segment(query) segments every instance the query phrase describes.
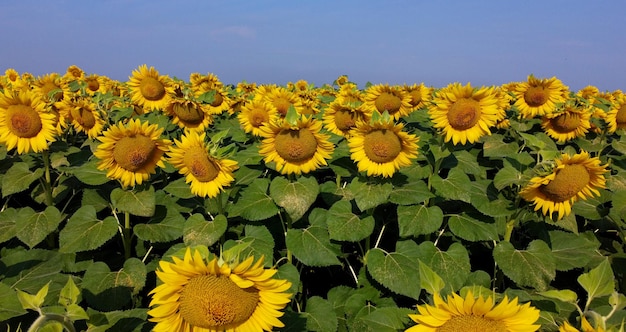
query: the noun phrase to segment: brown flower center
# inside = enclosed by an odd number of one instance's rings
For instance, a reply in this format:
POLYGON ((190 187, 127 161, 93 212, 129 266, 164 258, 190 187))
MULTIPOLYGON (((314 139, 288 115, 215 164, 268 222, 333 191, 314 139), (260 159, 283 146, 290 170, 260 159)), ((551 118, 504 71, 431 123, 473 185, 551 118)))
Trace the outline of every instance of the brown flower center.
POLYGON ((458 316, 454 316, 436 330, 438 332, 456 332, 460 331, 469 332, 506 332, 507 330, 506 326, 501 321, 488 319, 483 317, 471 315, 462 315, 458 316))
POLYGON ((113 158, 119 166, 129 171, 133 172, 138 170, 145 166, 152 158, 152 156, 156 149, 156 146, 152 139, 143 135, 139 134, 135 136, 129 136, 121 138, 115 145, 113 153, 113 158))
POLYGON ((616 121, 618 128, 626 128, 626 104, 625 104, 621 106, 616 115, 616 121))
POLYGON ((275 100, 272 103, 276 108, 279 114, 283 117, 288 113, 289 108, 292 104, 288 99, 281 97, 280 97, 275 100))
POLYGON ((92 129, 96 122, 96 119, 94 115, 90 110, 77 107, 71 110, 70 113, 71 117, 85 129, 92 129))
POLYGON ((375 101, 375 105, 378 111, 382 113, 386 110, 389 114, 393 114, 398 111, 401 107, 402 103, 401 99, 397 96, 393 94, 387 92, 383 92, 380 96, 377 97, 375 101))
POLYGON ((554 118, 550 119, 550 123, 553 129, 558 132, 563 133, 567 133, 576 130, 581 122, 580 114, 571 112, 567 112, 558 116, 554 118))
POLYGON ((180 305, 179 312, 185 322, 192 326, 207 329, 217 329, 222 330, 223 327, 241 324, 250 318, 254 312, 259 302, 259 298, 258 290, 252 287, 244 289, 240 288, 226 276, 202 275, 193 278, 184 286, 179 299, 180 305))
POLYGON ((58 101, 62 99, 63 97, 63 92, 59 91, 55 93, 51 96, 48 95, 51 91, 60 89, 62 88, 52 82, 46 82, 40 88, 43 95, 44 100, 47 101, 58 101))
POLYGON ((219 173, 219 166, 209 156, 207 152, 203 147, 197 146, 188 149, 184 156, 183 161, 193 176, 200 182, 209 182, 215 179, 219 173))
POLYGON ((378 163, 385 163, 393 161, 400 153, 402 149, 402 144, 399 137, 391 130, 379 129, 380 130, 375 130, 365 135, 364 140, 364 151, 367 157, 372 161, 378 163))
POLYGON ((298 163, 310 160, 315 154, 317 150, 317 140, 312 132, 306 128, 302 128, 298 130, 292 130, 286 129, 281 131, 275 138, 275 148, 278 155, 288 162, 298 163))
POLYGON ((347 132, 348 131, 355 126, 357 116, 355 112, 352 112, 348 109, 340 109, 335 113, 334 120, 336 127, 343 132, 347 132))
POLYGON ((533 107, 538 107, 544 104, 548 101, 548 93, 543 86, 531 86, 524 94, 524 100, 528 106, 533 107))
POLYGON ((412 107, 416 107, 419 106, 422 101, 422 94, 420 90, 421 89, 414 89, 409 92, 409 97, 410 95, 411 99, 410 103, 412 107))
POLYGON ((224 100, 223 96, 217 91, 215 91, 213 102, 210 105, 214 107, 218 107, 218 106, 222 105, 222 104, 224 100))
POLYGON ((100 85, 97 79, 98 78, 87 78, 86 81, 88 90, 93 91, 98 91, 100 85))
POLYGON ((547 184, 540 187, 539 190, 549 199, 554 202, 564 202, 574 197, 590 183, 590 176, 588 170, 584 165, 576 164, 565 165, 565 167, 557 171, 555 178, 547 184))
POLYGON ((185 124, 196 125, 200 123, 204 120, 205 115, 201 108, 193 103, 177 103, 179 102, 171 104, 170 109, 176 115, 179 120, 185 124))
POLYGON ((37 136, 42 129, 42 123, 38 112, 31 107, 26 105, 10 105, 7 109, 6 118, 9 119, 8 123, 9 130, 15 135, 21 138, 29 138, 37 136))
POLYGON ((479 120, 481 115, 480 106, 479 102, 470 98, 461 98, 452 104, 447 114, 448 121, 451 127, 457 130, 466 130, 474 127, 479 120))
POLYGON ((150 101, 154 101, 161 100, 165 96, 166 92, 165 87, 160 81, 155 78, 151 77, 145 77, 141 80, 140 87, 140 91, 144 98, 150 101))

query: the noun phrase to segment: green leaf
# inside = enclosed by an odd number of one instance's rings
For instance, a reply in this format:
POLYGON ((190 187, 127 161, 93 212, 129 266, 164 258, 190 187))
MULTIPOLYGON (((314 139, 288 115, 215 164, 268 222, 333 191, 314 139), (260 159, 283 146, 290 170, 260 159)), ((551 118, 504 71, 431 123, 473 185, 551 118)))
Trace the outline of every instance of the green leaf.
POLYGON ((51 299, 56 297, 66 280, 66 275, 59 273, 67 262, 68 255, 59 254, 59 252, 39 249, 17 249, 3 254, 3 256, 0 261, 0 266, 2 266, 3 282, 10 285, 14 288, 24 291, 31 294, 37 293, 45 284, 50 283, 50 287, 49 291, 51 299))
POLYGON ((94 206, 96 212, 98 212, 108 207, 109 207, 109 202, 99 194, 97 190, 85 188, 83 191, 81 202, 81 206, 89 205, 94 206))
POLYGON ((59 252, 66 253, 71 253, 96 249, 103 245, 107 241, 113 237, 118 232, 118 224, 114 217, 108 217, 103 220, 99 220, 96 216, 95 208, 91 206, 83 206, 74 213, 60 233, 59 238, 59 252))
POLYGON ((410 249, 414 246, 414 242, 402 243, 403 246, 411 246, 402 250, 417 250, 418 258, 440 276, 444 276, 446 283, 445 288, 451 291, 456 291, 462 287, 469 276, 471 271, 471 267, 468 253, 466 248, 459 242, 452 243, 446 251, 437 248, 430 240, 419 244, 416 249, 410 249))
POLYGON ((12 194, 21 192, 29 188, 31 184, 42 176, 44 172, 43 168, 38 168, 33 171, 29 170, 29 164, 24 162, 19 162, 12 165, 6 172, 2 178, 2 196, 6 197, 12 194))
POLYGON ((508 165, 498 171, 495 176, 493 182, 496 189, 501 190, 505 188, 510 186, 519 185, 523 174, 513 167, 508 165))
POLYGON ((144 287, 146 279, 146 267, 138 258, 130 258, 124 263, 123 268, 118 271, 111 272, 108 266, 103 262, 96 262, 89 267, 85 273, 82 284, 83 290, 83 295, 89 306, 98 310, 103 310, 107 311, 120 309, 131 303, 132 299, 132 294, 136 293, 144 287))
POLYGON ((443 279, 427 265, 421 261, 419 261, 420 279, 421 282, 420 287, 426 291, 431 294, 439 294, 441 290, 445 287, 445 283, 443 279))
POLYGON ((333 307, 329 301, 317 296, 312 296, 307 300, 307 304, 305 314, 307 321, 306 325, 307 331, 329 332, 333 332, 337 331, 338 321, 333 307))
POLYGON ((392 332, 404 330, 410 319, 408 315, 414 313, 414 311, 408 308, 388 307, 381 307, 383 308, 378 308, 366 315, 359 317, 359 320, 369 327, 369 331, 384 332, 392 332))
POLYGON ((252 255, 259 257, 265 256, 265 266, 271 266, 275 244, 273 236, 265 226, 246 225, 244 229, 245 236, 241 236, 240 239, 235 241, 231 240, 227 241, 224 245, 224 256, 245 257, 252 255))
POLYGON ((406 205, 419 204, 435 196, 428 188, 425 182, 421 180, 416 180, 405 183, 400 186, 395 186, 389 197, 389 202, 400 205, 406 205))
POLYGON ((286 291, 287 293, 296 294, 298 293, 301 285, 300 278, 300 273, 296 267, 296 266, 290 263, 286 263, 277 268, 278 271, 274 278, 279 279, 283 279, 291 282, 291 287, 286 291))
POLYGON ((540 291, 546 290, 556 274, 556 263, 551 251, 547 244, 541 240, 535 240, 529 243, 527 250, 516 250, 510 242, 501 242, 493 249, 493 256, 496 262, 505 275, 520 286, 525 286, 532 287, 540 291))
POLYGON ((89 315, 86 312, 80 305, 76 304, 70 304, 66 306, 66 314, 68 318, 72 321, 82 320, 86 320, 89 319, 89 315))
POLYGON ((97 169, 98 159, 94 158, 80 166, 67 169, 66 171, 71 174, 75 176, 78 180, 85 184, 94 186, 98 186, 106 183, 111 180, 106 176, 106 172, 97 169))
POLYGON ((359 216, 352 213, 352 203, 342 200, 333 204, 328 211, 328 220, 327 218, 328 231, 331 239, 339 241, 346 241, 357 242, 371 235, 373 231, 375 224, 373 216, 367 216, 362 219, 359 216))
POLYGON ((36 294, 32 295, 18 289, 17 294, 18 298, 24 309, 38 310, 42 307, 46 297, 48 293, 49 287, 50 282, 49 282, 41 288, 36 294))
POLYGON ((90 308, 87 312, 89 316, 88 327, 88 332, 108 332, 113 331, 136 332, 146 331, 150 328, 143 328, 143 325, 148 324, 148 317, 147 313, 148 309, 144 308, 125 310, 120 310, 105 312, 99 312, 90 308))
POLYGON ((4 321, 10 318, 20 316, 28 312, 23 308, 16 291, 14 289, 2 282, 0 282, 0 297, 3 301, 0 301, 0 321, 4 321))
POLYGON ((498 240, 498 234, 496 224, 484 222, 474 218, 466 213, 463 213, 459 215, 454 215, 449 218, 448 225, 453 234, 461 238, 470 241, 483 241, 498 240))
POLYGON ((0 212, 0 243, 5 242, 11 239, 17 235, 17 226, 16 228, 17 221, 21 220, 19 216, 19 210, 12 208, 8 208, 0 212))
POLYGON ((588 299, 587 302, 590 303, 592 299, 612 294, 615 289, 615 278, 608 258, 602 261, 598 266, 586 273, 580 275, 577 279, 580 285, 584 288, 588 295, 588 299))
POLYGON ((116 209, 122 212, 126 212, 138 216, 149 217, 154 215, 156 206, 155 190, 153 186, 151 186, 146 190, 139 191, 131 190, 126 190, 119 188, 115 188, 111 193, 111 202, 116 209))
POLYGON ((190 185, 186 182, 184 177, 179 178, 179 179, 169 182, 168 185, 163 188, 164 191, 178 198, 187 199, 197 196, 191 192, 190 185))
POLYGON ((354 194, 354 198, 357 205, 362 212, 382 204, 387 203, 389 197, 393 189, 392 185, 388 180, 372 179, 365 180, 356 176, 348 186, 349 190, 354 194))
POLYGON ((503 136, 498 134, 494 134, 490 136, 483 137, 483 155, 486 157, 493 157, 497 158, 502 157, 507 157, 518 153, 519 147, 518 142, 505 142, 503 136))
POLYGON ((460 200, 466 202, 470 202, 471 195, 467 188, 471 188, 471 182, 468 176, 460 169, 452 168, 448 174, 447 178, 443 179, 438 174, 434 174, 431 180, 432 186, 439 195, 446 199, 455 200, 460 200))
POLYGON ((226 231, 228 226, 227 218, 223 215, 218 215, 211 221, 206 219, 200 214, 191 215, 184 224, 183 235, 183 240, 186 246, 190 246, 205 245, 210 246, 217 242, 226 231))
POLYGON ((61 290, 58 303, 66 307, 70 305, 78 303, 80 293, 80 289, 76 285, 72 277, 68 275, 68 280, 64 287, 61 290))
POLYGON ((433 233, 439 229, 443 221, 443 211, 437 206, 429 206, 429 207, 419 204, 420 205, 400 206, 397 207, 398 222, 400 237, 406 237, 415 236, 433 233))
POLYGON ((19 239, 31 248, 33 248, 47 237, 51 233, 56 230, 63 219, 60 211, 55 206, 49 206, 42 212, 37 213, 29 207, 24 208, 19 211, 20 222, 16 224, 17 232, 16 236, 19 239))
POLYGON ((487 216, 492 217, 504 217, 512 215, 515 212, 514 203, 503 195, 502 192, 495 188, 490 180, 479 180, 472 182, 471 203, 478 211, 487 216))
POLYGON ((271 196, 279 207, 283 207, 293 221, 299 220, 306 212, 315 201, 320 190, 317 180, 313 177, 300 176, 296 181, 290 181, 284 177, 277 177, 272 180, 269 190, 271 196))
POLYGON ((369 250, 366 256, 366 262, 367 270, 376 281, 395 293, 417 299, 419 298, 421 290, 419 260, 414 257, 407 256, 405 253, 395 252, 388 253, 378 248, 374 248, 369 250))
POLYGON ((615 312, 623 309, 626 307, 626 296, 623 294, 619 293, 616 291, 614 291, 609 298, 609 302, 610 306, 614 308, 615 312))
POLYGON ((251 221, 258 221, 267 219, 279 213, 279 208, 275 205, 271 196, 267 195, 267 191, 269 186, 269 180, 265 178, 260 178, 254 180, 250 185, 241 191, 241 196, 234 204, 229 206, 229 216, 240 216, 245 219, 251 221))
POLYGON ((572 269, 585 267, 594 258, 601 255, 596 250, 599 248, 600 244, 593 233, 589 232, 577 234, 554 230, 555 231, 549 231, 550 239, 552 246, 552 253, 555 259, 556 269, 560 271, 567 271, 572 269))
POLYGON ((540 292, 538 294, 545 297, 557 299, 561 301, 574 304, 576 303, 578 299, 577 295, 574 291, 567 289, 563 289, 561 290, 551 290, 540 292))
POLYGON ((305 229, 291 229, 287 230, 286 239, 286 243, 287 249, 291 251, 296 258, 306 265, 311 266, 322 266, 341 265, 337 257, 340 253, 340 246, 331 243, 327 229, 322 227, 312 225, 305 229))
POLYGON ((170 206, 171 202, 165 202, 166 206, 160 205, 156 206, 157 208, 153 217, 149 219, 146 223, 142 223, 136 224, 133 228, 134 234, 141 240, 152 242, 160 242, 160 243, 172 241, 180 238, 183 234, 183 229, 185 226, 185 218, 178 212, 174 206, 170 206))

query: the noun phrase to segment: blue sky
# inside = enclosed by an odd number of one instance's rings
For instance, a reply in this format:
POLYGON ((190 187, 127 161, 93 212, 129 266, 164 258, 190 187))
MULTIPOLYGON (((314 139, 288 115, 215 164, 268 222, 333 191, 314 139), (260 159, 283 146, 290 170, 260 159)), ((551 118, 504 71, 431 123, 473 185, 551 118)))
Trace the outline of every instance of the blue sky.
POLYGON ((224 83, 250 82, 283 84, 304 79, 318 86, 345 74, 362 88, 366 82, 397 84, 423 83, 440 88, 452 82, 470 83, 474 85, 497 85, 513 81, 525 81, 529 73, 539 77, 558 77, 574 91, 592 84, 602 91, 626 90, 626 1, 554 1, 400 1, 238 1, 163 0, 147 1, 118 0, 78 1, 3 1, 0 13, 0 71, 9 68, 38 75, 54 72, 64 73, 69 65, 75 64, 87 72, 125 81, 140 64, 152 65, 161 73, 187 80, 192 72, 216 74, 224 83))

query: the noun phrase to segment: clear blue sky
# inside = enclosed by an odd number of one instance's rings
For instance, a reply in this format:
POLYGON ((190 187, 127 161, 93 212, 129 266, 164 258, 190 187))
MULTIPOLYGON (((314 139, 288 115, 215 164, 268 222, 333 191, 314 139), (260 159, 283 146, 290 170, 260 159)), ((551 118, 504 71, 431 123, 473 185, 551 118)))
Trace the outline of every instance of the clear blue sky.
POLYGON ((249 82, 282 84, 303 79, 320 86, 344 73, 361 87, 367 82, 397 84, 423 82, 436 88, 453 82, 470 83, 474 85, 497 85, 513 81, 524 81, 530 73, 538 77, 558 77, 574 91, 588 85, 596 85, 601 91, 626 90, 626 1, 543 0, 539 1, 419 1, 415 0, 365 1, 296 1, 104 0, 93 1, 5 0, 0 6, 0 71, 9 68, 38 75, 54 72, 64 73, 69 65, 75 64, 87 72, 125 81, 140 64, 152 65, 161 73, 187 80, 191 72, 214 73, 225 83, 249 82))

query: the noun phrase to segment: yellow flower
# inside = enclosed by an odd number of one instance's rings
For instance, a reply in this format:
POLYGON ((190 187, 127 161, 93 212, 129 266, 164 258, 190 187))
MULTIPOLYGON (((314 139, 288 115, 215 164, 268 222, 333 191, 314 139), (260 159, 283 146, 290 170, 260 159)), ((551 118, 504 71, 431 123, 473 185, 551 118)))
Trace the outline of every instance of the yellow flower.
POLYGON ((268 102, 262 98, 253 98, 255 99, 245 101, 238 114, 237 115, 238 120, 246 133, 250 133, 255 136, 261 136, 261 127, 268 125, 272 121, 277 119, 278 115, 275 107, 274 107, 268 102))
POLYGON ((622 94, 613 102, 611 107, 606 115, 605 120, 607 124, 607 131, 610 133, 614 133, 618 130, 622 129, 626 129, 626 95, 622 94))
POLYGON ((562 154, 560 158, 555 160, 555 166, 551 174, 544 176, 533 177, 528 184, 518 193, 521 197, 535 205, 534 210, 542 210, 543 215, 552 219, 552 213, 558 212, 557 221, 571 213, 571 208, 574 203, 580 199, 586 200, 588 197, 599 196, 600 194, 598 190, 606 187, 606 180, 603 174, 607 172, 607 165, 600 165, 601 161, 596 157, 590 158, 587 152, 583 151, 573 156, 566 154, 562 154))
POLYGON ((0 144, 6 145, 8 151, 17 148, 18 155, 30 152, 39 152, 48 149, 49 143, 55 141, 56 129, 56 115, 45 110, 45 104, 32 91, 21 89, 5 89, 0 96, 0 144))
POLYGON ((582 331, 583 332, 602 332, 606 331, 601 327, 598 327, 597 329, 592 326, 584 316, 581 321, 581 329, 580 331, 576 328, 573 326, 568 323, 570 322, 565 321, 559 328, 559 332, 578 332, 582 331))
POLYGON ((532 118, 536 116, 542 116, 553 112, 560 103, 564 103, 568 96, 568 87, 563 84, 560 80, 555 77, 548 79, 536 79, 533 75, 529 75, 527 82, 521 82, 517 84, 513 93, 516 99, 515 104, 522 118, 532 118))
POLYGON ((492 87, 482 87, 478 89, 472 88, 470 84, 463 86, 459 83, 452 83, 435 94, 428 112, 433 122, 433 127, 442 130, 445 142, 452 141, 455 145, 459 143, 464 144, 467 142, 473 143, 479 140, 482 136, 491 134, 490 127, 494 126, 504 118, 504 113, 503 104, 500 99, 500 93, 492 87))
POLYGON ((99 160, 98 169, 107 171, 107 177, 120 180, 124 187, 132 187, 149 179, 150 175, 156 173, 156 167, 164 167, 163 156, 171 144, 169 140, 159 138, 163 130, 155 124, 141 123, 138 118, 125 125, 121 122, 107 129, 102 135, 96 138, 101 142, 93 153, 99 160))
POLYGON ((362 108, 369 118, 375 112, 382 114, 387 111, 394 121, 402 117, 408 115, 412 110, 411 102, 412 98, 405 90, 398 86, 390 86, 387 84, 379 84, 377 85, 373 85, 366 89, 364 93, 362 108))
POLYGON ((471 332, 505 331, 510 332, 526 332, 537 331, 541 325, 533 324, 539 319, 540 311, 528 303, 520 305, 517 298, 510 301, 506 295, 501 302, 496 305, 491 296, 485 299, 481 296, 476 299, 470 290, 464 298, 454 293, 444 301, 438 294, 434 294, 434 305, 418 305, 418 314, 409 315, 410 319, 419 324, 406 330, 408 332, 456 332, 460 331, 471 332))
POLYGON ((169 77, 160 75, 158 71, 152 67, 148 68, 146 64, 139 66, 137 70, 133 70, 132 75, 127 84, 130 89, 130 93, 132 102, 143 108, 146 113, 157 109, 164 109, 169 103, 174 92, 169 77))
POLYGON ((177 124, 180 128, 198 131, 205 131, 213 122, 213 117, 209 112, 208 107, 198 102, 191 100, 180 98, 172 98, 168 105, 164 108, 164 113, 171 117, 173 124, 177 124))
POLYGON ((95 74, 91 74, 91 75, 84 77, 85 91, 88 95, 93 96, 96 92, 105 93, 107 77, 95 74))
POLYGON ((277 114, 281 117, 285 117, 290 107, 294 107, 298 115, 304 114, 305 110, 303 103, 301 99, 298 95, 290 91, 283 87, 271 86, 267 86, 264 88, 258 90, 259 95, 271 104, 276 110, 277 114))
POLYGON ((426 87, 423 83, 418 84, 414 84, 410 86, 406 84, 401 88, 406 92, 410 97, 411 112, 425 107, 430 100, 431 99, 431 95, 434 89, 430 87, 426 87))
POLYGON ((281 119, 270 122, 269 125, 260 127, 261 133, 263 138, 259 152, 263 156, 266 163, 276 162, 276 170, 284 174, 294 174, 308 173, 324 165, 327 165, 326 159, 329 159, 334 150, 334 145, 328 141, 330 135, 320 134, 321 123, 313 119, 302 116, 294 126, 281 119))
POLYGON ((579 105, 566 104, 561 111, 550 113, 542 117, 542 121, 541 126, 545 132, 559 143, 564 143, 577 137, 584 137, 591 127, 590 119, 592 114, 590 107, 579 105))
POLYGON ((70 99, 66 100, 59 104, 60 113, 62 118, 69 120, 77 132, 83 132, 87 134, 89 138, 94 139, 101 134, 105 125, 105 121, 97 110, 95 104, 89 99, 80 98, 75 100, 70 99))
POLYGON ((84 78, 84 72, 82 69, 75 65, 70 65, 67 69, 66 73, 64 74, 64 78, 65 78, 70 81, 75 80, 80 80, 84 78))
POLYGON ((255 262, 252 256, 239 263, 222 261, 223 259, 215 257, 205 260, 198 250, 187 248, 183 259, 173 256, 173 262, 161 260, 156 275, 162 283, 151 291, 152 299, 150 303, 149 320, 158 324, 153 328, 155 332, 224 331, 270 331, 275 327, 285 327, 279 319, 284 313, 282 311, 290 301, 291 294, 285 292, 292 286, 289 281, 272 278, 278 270, 263 268, 263 257, 255 262))
POLYGON ((57 73, 51 73, 37 78, 32 84, 32 90, 39 95, 40 99, 44 102, 53 104, 62 101, 67 98, 69 94, 69 90, 67 85, 57 73), (54 94, 50 95, 51 91, 56 91, 54 94))
POLYGON ((391 177, 400 168, 412 164, 411 159, 415 159, 418 155, 417 148, 417 143, 420 139, 414 135, 408 134, 402 131, 403 125, 400 123, 394 125, 393 121, 390 118, 388 122, 378 121, 371 124, 362 121, 358 122, 356 127, 352 130, 348 139, 348 144, 350 151, 352 160, 357 163, 357 167, 360 172, 367 172, 368 176, 377 175, 375 176, 391 177))
POLYGON ((219 159, 213 156, 209 152, 209 147, 205 142, 206 134, 193 131, 189 131, 178 140, 175 140, 175 146, 171 147, 168 153, 168 162, 178 169, 180 174, 184 175, 187 183, 191 183, 190 187, 193 194, 202 197, 216 197, 224 188, 232 183, 234 179, 232 172, 238 169, 237 162, 229 159, 219 159))

